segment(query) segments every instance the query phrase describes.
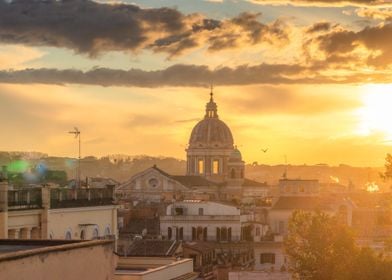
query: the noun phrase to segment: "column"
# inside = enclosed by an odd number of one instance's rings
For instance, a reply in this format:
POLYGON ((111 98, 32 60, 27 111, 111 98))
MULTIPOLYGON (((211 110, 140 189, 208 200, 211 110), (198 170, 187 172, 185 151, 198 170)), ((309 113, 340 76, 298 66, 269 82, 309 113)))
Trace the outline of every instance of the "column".
POLYGON ((33 235, 33 230, 39 228, 33 228, 31 235, 33 239, 38 239, 40 238, 45 239, 49 239, 49 219, 50 199, 50 189, 48 186, 44 186, 43 188, 42 186, 42 206, 43 208, 41 216, 41 233, 35 233, 34 231, 34 238, 33 235))
POLYGON ((39 227, 35 227, 31 229, 31 231, 30 235, 31 239, 40 239, 40 229, 39 227))
POLYGON ((0 178, 0 239, 4 239, 8 238, 8 183, 4 179, 2 182, 0 178))

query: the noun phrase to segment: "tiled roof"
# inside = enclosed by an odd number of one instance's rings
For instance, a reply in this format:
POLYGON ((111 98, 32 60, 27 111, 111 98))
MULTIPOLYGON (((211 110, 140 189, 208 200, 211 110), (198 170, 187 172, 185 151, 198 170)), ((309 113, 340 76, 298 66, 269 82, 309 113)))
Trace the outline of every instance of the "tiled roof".
POLYGON ((265 183, 263 183, 252 180, 246 178, 245 177, 244 182, 242 186, 253 187, 267 187, 269 186, 265 183))
POLYGON ((187 175, 171 175, 157 167, 155 164, 152 168, 159 172, 163 175, 177 181, 183 185, 187 187, 192 187, 217 186, 220 184, 212 182, 201 176, 187 175))
POLYGON ((172 176, 170 177, 179 182, 183 185, 187 187, 192 187, 211 186, 216 186, 219 184, 210 181, 203 177, 199 176, 190 176, 184 175, 186 176, 172 176))
POLYGON ((316 209, 325 210, 330 210, 330 208, 326 202, 317 197, 296 197, 292 196, 294 197, 280 197, 276 203, 272 206, 272 210, 318 210, 316 209))
POLYGON ((132 244, 128 249, 127 256, 173 256, 178 248, 182 242, 177 241, 163 240, 135 240, 132 244))

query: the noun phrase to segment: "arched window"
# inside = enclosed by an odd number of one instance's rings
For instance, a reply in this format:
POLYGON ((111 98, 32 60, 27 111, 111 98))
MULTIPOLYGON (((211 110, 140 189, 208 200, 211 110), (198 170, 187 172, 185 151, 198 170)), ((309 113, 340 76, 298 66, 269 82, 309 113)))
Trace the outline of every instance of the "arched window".
POLYGON ((219 227, 217 227, 216 230, 216 241, 218 241, 218 243, 221 239, 221 231, 219 227))
POLYGON ((67 240, 71 240, 72 239, 72 235, 70 231, 71 230, 68 230, 65 235, 65 239, 67 240))
POLYGON ((171 240, 172 238, 172 228, 170 227, 168 227, 168 240, 171 240))
POLYGON ((93 239, 97 239, 99 237, 99 233, 98 228, 94 228, 93 233, 92 239, 93 237, 93 239))
POLYGON ((234 179, 236 174, 235 173, 235 169, 231 169, 231 173, 230 177, 233 179, 234 179))
POLYGON ((200 174, 204 174, 204 161, 203 159, 199 159, 198 162, 198 173, 200 174))
POLYGON ((85 230, 82 230, 80 233, 80 238, 81 240, 85 240, 85 230))

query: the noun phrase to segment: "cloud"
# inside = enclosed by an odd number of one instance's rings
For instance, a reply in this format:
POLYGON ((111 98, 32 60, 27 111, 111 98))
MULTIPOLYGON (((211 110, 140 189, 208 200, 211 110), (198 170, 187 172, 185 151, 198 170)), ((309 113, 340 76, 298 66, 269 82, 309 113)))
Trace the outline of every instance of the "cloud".
POLYGON ((278 20, 270 24, 259 23, 257 14, 245 13, 231 19, 219 20, 207 19, 199 14, 185 15, 173 8, 159 8, 143 9, 134 5, 118 3, 105 4, 87 0, 38 0, 34 1, 16 0, 10 1, 0 0, 0 42, 36 46, 47 46, 70 49, 81 54, 86 54, 93 57, 107 51, 137 51, 145 49, 150 49, 156 52, 164 52, 171 56, 179 55, 188 50, 207 45, 208 50, 242 47, 246 45, 253 45, 265 42, 272 43, 283 41, 287 41, 287 27, 278 20))
POLYGON ((392 9, 390 8, 382 8, 378 9, 370 8, 360 8, 355 11, 357 15, 361 17, 373 19, 378 20, 391 21, 392 19, 392 9))
POLYGON ((331 30, 331 28, 334 26, 329 22, 318 22, 316 23, 315 23, 306 29, 305 33, 311 34, 312 33, 325 32, 331 30))
POLYGON ((392 6, 392 0, 248 0, 248 1, 256 4, 271 5, 286 5, 288 4, 302 6, 329 6, 333 7, 354 6, 392 6))
POLYGON ((342 63, 360 65, 364 67, 374 67, 384 69, 388 68, 392 62, 392 23, 387 23, 376 26, 366 27, 358 32, 340 28, 319 36, 314 39, 312 42, 318 44, 318 48, 324 55, 327 60, 342 63))
POLYGON ((33 69, 0 71, 0 83, 19 84, 55 84, 59 85, 68 84, 77 84, 106 86, 147 87, 151 88, 167 86, 172 86, 207 87, 212 79, 216 85, 239 85, 262 84, 328 84, 335 83, 339 84, 346 83, 386 82, 391 80, 389 72, 357 73, 359 72, 346 73, 342 75, 338 74, 323 74, 322 72, 328 70, 327 64, 316 64, 312 66, 308 66, 296 64, 261 64, 252 66, 246 65, 242 65, 234 68, 226 67, 217 68, 212 70, 203 65, 188 65, 178 64, 161 70, 151 71, 146 71, 138 69, 122 70, 103 68, 95 68, 89 71, 83 71, 71 69, 66 70, 48 69, 33 69))

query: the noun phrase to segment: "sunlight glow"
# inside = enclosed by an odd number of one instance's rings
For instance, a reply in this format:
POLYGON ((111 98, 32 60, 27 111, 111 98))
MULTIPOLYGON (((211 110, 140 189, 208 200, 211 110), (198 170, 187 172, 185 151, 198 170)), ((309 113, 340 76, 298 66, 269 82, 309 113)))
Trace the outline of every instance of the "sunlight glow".
POLYGON ((366 191, 372 193, 379 192, 380 190, 379 186, 374 182, 368 182, 365 187, 366 187, 366 191))
POLYGON ((392 102, 392 84, 382 84, 372 85, 374 84, 364 86, 362 99, 363 105, 358 111, 360 121, 360 125, 358 131, 362 135, 369 135, 373 133, 381 133, 385 135, 385 140, 392 138, 392 110, 391 106, 392 102))

